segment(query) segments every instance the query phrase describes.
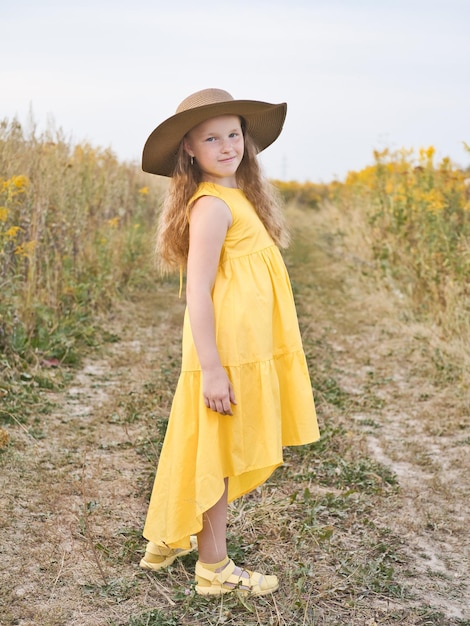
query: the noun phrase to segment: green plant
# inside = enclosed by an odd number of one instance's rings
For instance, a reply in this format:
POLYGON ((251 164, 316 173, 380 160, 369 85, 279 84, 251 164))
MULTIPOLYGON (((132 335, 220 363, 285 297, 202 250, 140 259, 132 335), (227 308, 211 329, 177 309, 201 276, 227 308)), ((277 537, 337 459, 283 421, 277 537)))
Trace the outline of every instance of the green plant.
POLYGON ((87 144, 71 146, 61 131, 47 130, 38 136, 35 129, 26 134, 16 120, 0 122, 0 260, 2 299, 0 306, 0 349, 6 354, 9 364, 16 359, 30 364, 40 355, 47 359, 58 359, 61 364, 75 364, 84 346, 92 344, 96 333, 95 317, 123 293, 146 281, 151 274, 150 238, 162 189, 157 180, 146 176, 133 164, 121 164, 111 151, 95 148, 87 144))

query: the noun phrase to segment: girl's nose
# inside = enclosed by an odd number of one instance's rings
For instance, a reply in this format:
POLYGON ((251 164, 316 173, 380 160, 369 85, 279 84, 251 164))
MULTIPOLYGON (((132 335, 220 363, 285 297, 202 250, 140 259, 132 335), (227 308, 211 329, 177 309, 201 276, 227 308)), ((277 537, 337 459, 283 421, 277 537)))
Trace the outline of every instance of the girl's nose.
POLYGON ((222 150, 223 152, 227 152, 231 150, 231 144, 230 139, 227 138, 222 141, 222 150))

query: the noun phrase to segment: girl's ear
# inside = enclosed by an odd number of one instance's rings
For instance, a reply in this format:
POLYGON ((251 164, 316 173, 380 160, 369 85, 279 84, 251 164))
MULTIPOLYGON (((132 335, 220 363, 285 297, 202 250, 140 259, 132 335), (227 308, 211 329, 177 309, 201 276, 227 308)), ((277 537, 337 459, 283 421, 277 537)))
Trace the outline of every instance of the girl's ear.
POLYGON ((183 140, 183 147, 185 151, 190 157, 194 157, 194 153, 191 149, 189 142, 186 137, 183 140))

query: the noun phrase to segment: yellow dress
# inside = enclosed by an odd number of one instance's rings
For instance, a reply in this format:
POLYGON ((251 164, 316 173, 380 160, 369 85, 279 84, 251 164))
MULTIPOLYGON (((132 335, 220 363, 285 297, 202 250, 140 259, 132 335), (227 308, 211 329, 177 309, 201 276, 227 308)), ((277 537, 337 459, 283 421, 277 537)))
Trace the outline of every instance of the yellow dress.
POLYGON ((233 385, 237 404, 232 406, 233 416, 221 415, 206 408, 202 393, 202 373, 192 337, 187 310, 184 317, 182 367, 174 397, 143 533, 145 538, 155 543, 163 543, 173 548, 189 548, 189 535, 198 533, 202 528, 202 514, 219 500, 224 490, 224 477, 228 477, 228 500, 232 501, 262 484, 283 461, 282 446, 306 444, 317 440, 319 436, 311 385, 301 340, 290 281, 280 252, 242 191, 210 183, 201 183, 191 201, 206 195, 220 197, 229 207, 233 220, 222 249, 213 292, 217 344, 221 360, 233 385))

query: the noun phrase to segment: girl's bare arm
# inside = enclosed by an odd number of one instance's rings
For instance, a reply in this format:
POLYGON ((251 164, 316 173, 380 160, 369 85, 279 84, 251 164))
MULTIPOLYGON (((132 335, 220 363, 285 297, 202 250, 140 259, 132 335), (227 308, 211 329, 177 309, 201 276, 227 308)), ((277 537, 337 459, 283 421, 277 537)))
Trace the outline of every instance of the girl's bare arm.
POLYGON ((203 375, 203 395, 206 406, 220 414, 232 415, 231 403, 236 403, 231 383, 221 363, 216 343, 212 290, 220 257, 221 249, 232 220, 230 211, 222 200, 209 196, 204 196, 196 201, 191 210, 190 229, 190 241, 187 272, 187 303, 192 332, 203 375))

